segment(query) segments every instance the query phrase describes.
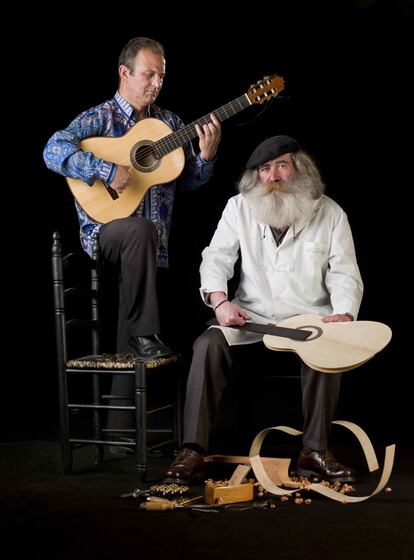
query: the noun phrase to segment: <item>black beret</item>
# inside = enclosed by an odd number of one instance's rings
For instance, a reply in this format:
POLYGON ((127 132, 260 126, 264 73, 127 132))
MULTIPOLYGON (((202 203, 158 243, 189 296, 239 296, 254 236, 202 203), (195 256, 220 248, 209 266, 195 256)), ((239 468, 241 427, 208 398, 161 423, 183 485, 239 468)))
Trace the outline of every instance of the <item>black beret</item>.
POLYGON ((274 136, 265 140, 254 150, 246 164, 246 168, 250 169, 258 166, 287 153, 297 152, 301 149, 297 141, 290 137, 285 135, 277 135, 279 136, 274 136))

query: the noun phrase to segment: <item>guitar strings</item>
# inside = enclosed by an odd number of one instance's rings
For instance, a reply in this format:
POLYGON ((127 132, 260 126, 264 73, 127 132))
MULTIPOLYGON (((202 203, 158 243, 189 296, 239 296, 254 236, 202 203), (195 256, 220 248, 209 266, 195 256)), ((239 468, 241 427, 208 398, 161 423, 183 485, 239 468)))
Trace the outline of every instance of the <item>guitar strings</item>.
MULTIPOLYGON (((197 124, 201 126, 211 122, 210 113, 176 131, 172 132, 166 136, 147 146, 138 153, 134 155, 134 159, 138 164, 138 161, 146 158, 154 153, 162 157, 182 145, 196 136, 196 131, 195 127, 197 124)), ((221 122, 244 109, 250 105, 245 95, 244 95, 212 112, 216 114, 221 122)), ((131 151, 135 148, 134 146, 131 151)))
MULTIPOLYGON (((176 131, 172 132, 166 136, 147 146, 140 151, 134 153, 133 161, 138 164, 153 154, 157 159, 162 157, 179 147, 196 136, 196 124, 202 126, 211 122, 210 113, 176 131)), ((222 122, 252 104, 246 94, 243 95, 212 112, 218 116, 218 119, 222 122)), ((265 100, 271 99, 275 95, 276 91, 273 87, 264 99, 265 100)), ((130 152, 137 150, 134 145, 130 152)))

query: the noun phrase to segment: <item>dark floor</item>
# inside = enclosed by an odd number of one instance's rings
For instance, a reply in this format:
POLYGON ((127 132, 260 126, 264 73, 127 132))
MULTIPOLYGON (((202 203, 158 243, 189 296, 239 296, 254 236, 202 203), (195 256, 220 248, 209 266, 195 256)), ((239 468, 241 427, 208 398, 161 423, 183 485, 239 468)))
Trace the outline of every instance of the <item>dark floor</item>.
MULTIPOLYGON (((119 498, 120 494, 136 487, 132 457, 114 457, 108 453, 103 465, 96 470, 93 466, 93 448, 87 448, 76 451, 76 475, 64 475, 61 468, 59 443, 51 441, 20 441, 1 444, 1 504, 4 533, 2 543, 11 558, 68 558, 72 559, 117 558, 124 553, 137 558, 201 558, 251 559, 269 556, 280 558, 348 559, 352 557, 401 560, 414 557, 414 450, 406 445, 397 447, 394 469, 389 484, 393 490, 389 493, 383 492, 363 503, 342 505, 314 494, 310 505, 298 506, 290 502, 280 503, 272 510, 223 511, 213 514, 181 510, 162 512, 139 511, 136 502, 119 498)), ((356 485, 356 495, 364 495, 373 490, 379 479, 379 472, 367 474, 359 448, 346 443, 335 448, 335 455, 359 468, 362 483, 356 485)), ((151 463, 147 486, 159 481, 169 457, 154 457, 151 463)), ((275 456, 293 456, 295 448, 285 444, 274 450, 275 456)), ((384 449, 376 449, 380 465, 384 455, 384 449)), ((228 474, 214 470, 213 476, 228 474)), ((196 494, 201 492, 199 486, 191 491, 196 494)), ((266 448, 266 454, 274 451, 266 448)))

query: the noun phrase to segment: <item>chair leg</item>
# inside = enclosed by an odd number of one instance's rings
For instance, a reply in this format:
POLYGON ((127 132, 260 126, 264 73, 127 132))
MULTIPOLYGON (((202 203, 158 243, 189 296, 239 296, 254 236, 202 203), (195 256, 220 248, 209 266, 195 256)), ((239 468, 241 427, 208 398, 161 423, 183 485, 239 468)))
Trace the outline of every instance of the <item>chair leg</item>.
POLYGON ((146 466, 147 447, 146 434, 147 430, 146 419, 146 411, 147 407, 146 398, 146 367, 144 362, 137 362, 135 368, 135 405, 136 409, 135 422, 135 428, 136 432, 135 436, 136 442, 136 446, 135 450, 136 454, 136 467, 138 483, 145 481, 147 464, 146 466))
POLYGON ((181 448, 182 442, 182 420, 181 397, 181 382, 179 378, 177 382, 176 397, 176 402, 174 407, 173 430, 174 430, 175 446, 174 453, 178 454, 181 448))
POLYGON ((69 441, 68 433, 64 434, 61 431, 61 443, 62 461, 64 474, 72 474, 73 470, 73 451, 69 441))
POLYGON ((69 440, 70 436, 69 431, 69 418, 68 405, 67 388, 66 375, 65 371, 59 368, 59 405, 60 427, 60 435, 62 459, 64 474, 71 474, 73 469, 73 451, 69 440))
MULTIPOLYGON (((93 409, 93 416, 94 438, 98 440, 102 440, 102 434, 100 412, 98 409, 93 409)), ((101 401, 100 380, 99 375, 95 374, 93 376, 93 400, 95 405, 100 405, 101 401)), ((95 456, 95 465, 99 465, 103 462, 104 450, 102 445, 96 445, 95 456)))

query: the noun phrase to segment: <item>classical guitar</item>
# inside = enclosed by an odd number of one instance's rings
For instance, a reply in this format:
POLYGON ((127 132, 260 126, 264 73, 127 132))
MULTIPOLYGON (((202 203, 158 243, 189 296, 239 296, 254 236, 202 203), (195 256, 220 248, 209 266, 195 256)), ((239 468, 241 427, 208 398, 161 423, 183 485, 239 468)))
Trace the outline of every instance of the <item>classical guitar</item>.
MULTIPOLYGON (((117 218, 127 217, 135 211, 148 189, 155 185, 173 181, 181 172, 185 163, 183 145, 197 136, 195 125, 201 125, 211 122, 210 113, 172 133, 170 126, 158 119, 150 118, 142 120, 135 125, 122 137, 91 137, 83 140, 80 144, 81 149, 92 153, 97 157, 116 164, 130 167, 132 181, 121 195, 104 182, 97 179, 91 187, 79 179, 66 178, 72 193, 86 213, 95 221, 105 223, 117 218)), ((265 77, 250 87, 246 93, 212 112, 216 115, 221 122, 254 104, 261 104, 278 95, 284 88, 284 78, 275 75, 265 77)))
MULTIPOLYGON (((383 323, 371 321, 359 321, 323 323, 321 316, 311 315, 298 315, 287 319, 275 325, 266 325, 247 322, 244 326, 235 328, 264 334, 263 341, 267 348, 277 351, 291 351, 297 353, 305 364, 316 370, 327 373, 333 373, 344 372, 356 368, 369 360, 390 342, 392 334, 391 329, 383 323)), ((218 324, 216 320, 211 320, 209 324, 218 324)))

